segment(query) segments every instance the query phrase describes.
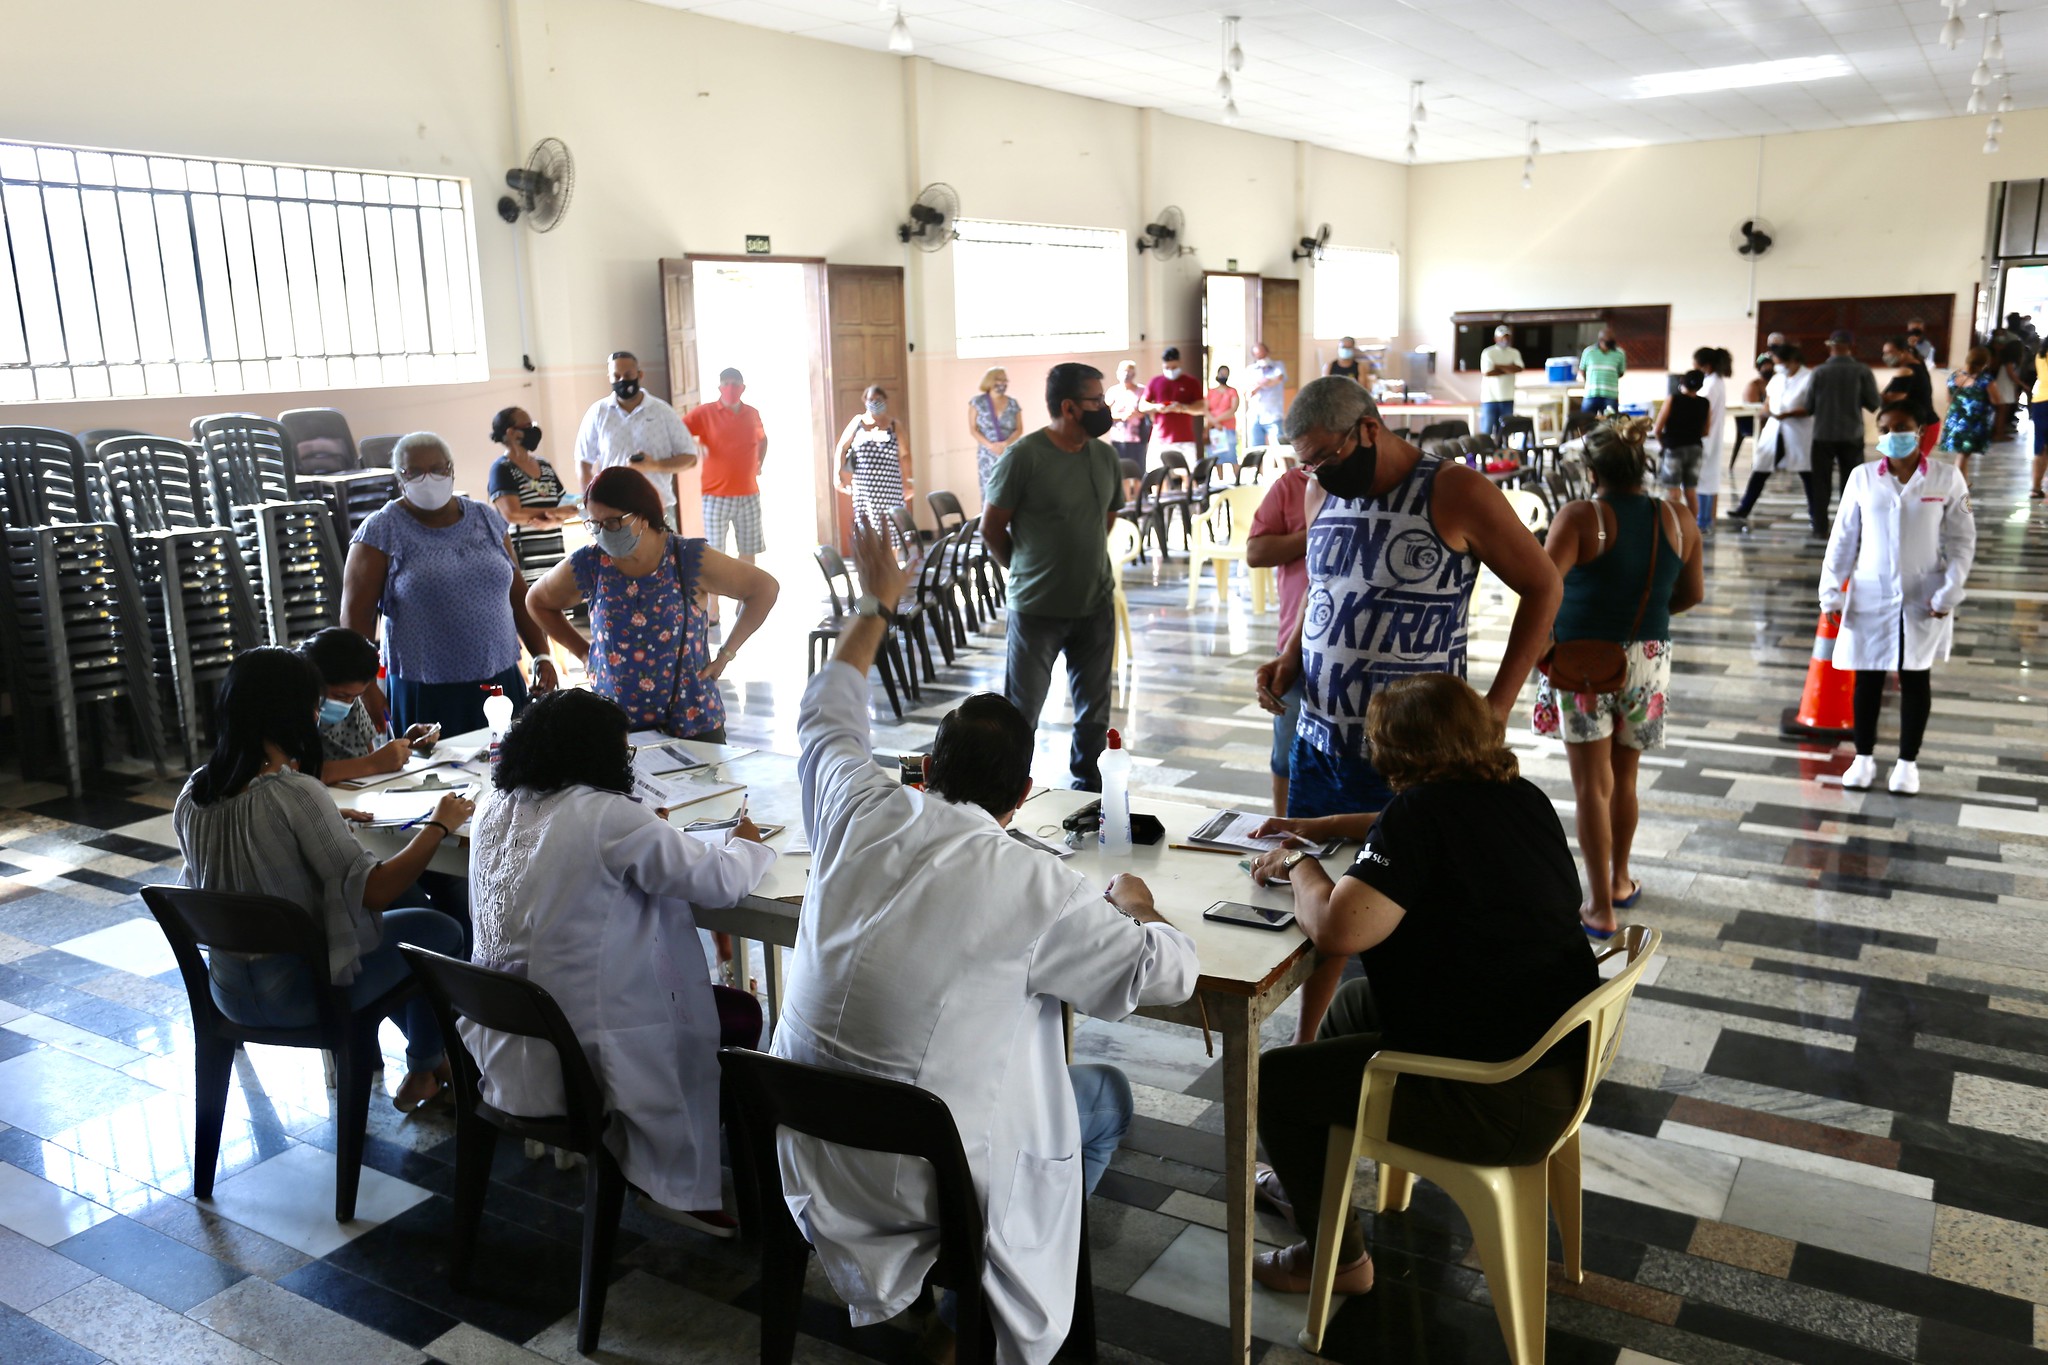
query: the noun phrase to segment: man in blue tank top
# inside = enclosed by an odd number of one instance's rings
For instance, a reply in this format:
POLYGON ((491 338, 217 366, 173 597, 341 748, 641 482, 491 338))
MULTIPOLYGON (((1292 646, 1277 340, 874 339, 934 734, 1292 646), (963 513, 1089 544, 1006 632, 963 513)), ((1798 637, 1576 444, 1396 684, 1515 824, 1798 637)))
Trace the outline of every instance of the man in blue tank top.
MULTIPOLYGON (((1546 640, 1563 592, 1560 575, 1496 486, 1462 463, 1427 454, 1386 430, 1368 391, 1347 377, 1327 376, 1304 386, 1286 417, 1286 434, 1298 458, 1328 496, 1310 524, 1307 548, 1308 592, 1298 624, 1276 658, 1258 671, 1258 700, 1267 711, 1279 714, 1282 696, 1298 677, 1303 686, 1300 719, 1290 759, 1288 814, 1293 818, 1379 812, 1393 795, 1369 759, 1364 736, 1367 704, 1376 688, 1400 677, 1429 673, 1467 674, 1467 606, 1482 564, 1520 597, 1502 661, 1486 696, 1503 725, 1546 640)), ((1342 968, 1333 960, 1304 990, 1302 1029, 1311 1038, 1342 968)))

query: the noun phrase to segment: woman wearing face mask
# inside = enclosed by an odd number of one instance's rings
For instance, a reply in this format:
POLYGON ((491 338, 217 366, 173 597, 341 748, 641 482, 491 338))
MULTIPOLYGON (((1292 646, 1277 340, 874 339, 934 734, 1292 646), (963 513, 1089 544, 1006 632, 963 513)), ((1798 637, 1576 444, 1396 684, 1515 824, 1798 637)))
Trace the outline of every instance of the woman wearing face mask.
MULTIPOLYGON (((525 591, 506 522, 492 507, 456 494, 452 456, 446 443, 433 433, 415 432, 398 440, 391 457, 403 494, 370 516, 355 532, 345 563, 341 623, 366 639, 377 639, 381 617, 392 727, 402 732, 418 724, 439 725, 449 736, 483 728, 486 688, 497 687, 521 707, 530 693, 520 670, 521 644, 533 654, 531 685, 535 694, 551 691, 557 683, 545 636, 526 614, 525 591)), ((366 699, 375 720, 379 707, 374 688, 366 699)))
POLYGON ((525 409, 513 407, 500 410, 491 421, 491 441, 503 450, 489 468, 488 493, 494 508, 513 528, 560 528, 574 518, 573 507, 564 507, 565 489, 552 464, 537 455, 542 436, 541 428, 533 424, 525 409))
POLYGON ((986 371, 980 383, 979 392, 970 402, 970 430, 976 443, 979 483, 983 504, 986 505, 988 485, 997 463, 1022 436, 1022 408, 1017 402, 1007 396, 1008 382, 1006 371, 1001 367, 993 367, 986 371))
POLYGON ((320 706, 319 730, 324 763, 322 778, 329 786, 394 773, 404 768, 415 747, 429 748, 439 732, 431 724, 414 724, 403 737, 386 739, 367 713, 363 697, 374 686, 380 663, 376 647, 354 631, 338 626, 320 630, 301 644, 299 650, 321 675, 324 691, 320 706))
POLYGON ((877 384, 864 391, 864 412, 849 422, 836 449, 840 473, 839 491, 853 499, 856 525, 867 524, 894 543, 901 543, 892 513, 904 505, 909 484, 902 471, 909 456, 907 444, 891 411, 887 393, 877 384))
MULTIPOLYGON (((1137 364, 1125 359, 1118 366, 1115 382, 1106 386, 1105 396, 1112 419, 1112 424, 1106 437, 1121 461, 1134 461, 1142 474, 1151 424, 1141 408, 1145 388, 1137 382, 1137 364)), ((1127 497, 1135 495, 1135 483, 1127 489, 1127 497)))
POLYGON ((534 584, 527 597, 530 611, 548 635, 587 663, 592 689, 625 709, 634 728, 653 728, 678 737, 723 743, 726 713, 716 681, 772 609, 779 585, 769 573, 710 548, 704 540, 672 534, 652 486, 628 468, 600 472, 587 491, 584 512, 594 543, 579 549, 534 584), (714 653, 700 593, 738 600, 741 610, 714 653), (580 602, 587 603, 591 633, 587 639, 565 615, 580 602))
POLYGON ((1862 790, 1874 785, 1876 733, 1887 672, 1898 673, 1902 705, 1899 759, 1888 781, 1891 792, 1908 796, 1919 792, 1917 758, 1931 708, 1931 666, 1949 655, 1954 629, 1952 613, 1963 602, 1977 534, 1961 470, 1919 454, 1919 421, 1911 403, 1893 399, 1878 414, 1878 459, 1856 467, 1847 482, 1823 563, 1819 587, 1821 610, 1841 628, 1834 652, 1835 667, 1856 671, 1853 704, 1855 757, 1841 778, 1844 789, 1862 790))

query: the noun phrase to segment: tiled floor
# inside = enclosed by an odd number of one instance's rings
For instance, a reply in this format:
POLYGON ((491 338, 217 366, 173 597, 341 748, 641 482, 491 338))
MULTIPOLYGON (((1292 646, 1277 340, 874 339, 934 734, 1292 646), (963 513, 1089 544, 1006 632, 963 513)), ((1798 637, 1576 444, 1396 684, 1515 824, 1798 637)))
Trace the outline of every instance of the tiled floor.
MULTIPOLYGON (((1920 798, 1842 792, 1844 753, 1780 740, 1779 713, 1798 697, 1811 641, 1818 556, 1785 489, 1743 534, 1723 524, 1709 543, 1709 600, 1679 622, 1671 745, 1644 764, 1640 918, 1667 935, 1585 1132, 1587 1282, 1550 1295, 1551 1362, 2002 1362, 2048 1357, 2048 1109, 2048 760, 2031 660, 2048 619, 2048 514, 2024 501, 2021 455, 2005 446, 1981 463, 1980 555, 1952 661, 1940 671, 1920 798)), ((333 1130, 317 1057, 256 1047, 239 1064, 214 1199, 192 1199, 189 1024, 171 959, 134 893, 178 868, 166 817, 173 785, 107 772, 76 802, 55 787, 0 777, 0 1362, 572 1361, 580 1179, 503 1143, 475 1280, 461 1293, 446 1282, 453 1140, 445 1111, 407 1120, 374 1107, 359 1220, 332 1222, 333 1130)), ((1091 1210, 1102 1358, 1113 1365, 1180 1365, 1224 1359, 1220 1072, 1190 1031, 1138 1021, 1083 1026, 1081 1051, 1120 1063, 1135 1082, 1140 1117, 1091 1210)), ((1263 802, 1269 723, 1248 701, 1273 628, 1240 603, 1188 612, 1178 559, 1156 587, 1141 573, 1129 583, 1140 658, 1121 701, 1146 791, 1201 801, 1263 802)), ((1326 1349, 1348 1361, 1498 1362, 1505 1359, 1462 1216, 1427 1185, 1406 1214, 1372 1220, 1379 1287, 1338 1312, 1326 1349)), ((736 1363, 756 1359, 756 1273, 748 1255, 628 1210, 601 1348, 604 1359, 736 1363)), ((793 612, 744 659, 732 728, 739 741, 790 748, 798 695, 793 612)), ((914 1360, 912 1325, 851 1331, 815 1275, 800 1361, 914 1360)), ((1000 683, 1000 652, 974 648, 903 724, 877 724, 878 747, 922 747, 941 711, 968 690, 1000 683)), ((1254 1316, 1262 1365, 1294 1365, 1301 1301, 1260 1294, 1254 1316)), ((1519 730, 1525 770, 1570 811, 1563 754, 1519 730)), ((1504 605, 1486 586, 1472 671, 1484 680, 1503 641, 1504 605)), ((1040 754, 1042 778, 1064 766, 1057 705, 1040 754)))

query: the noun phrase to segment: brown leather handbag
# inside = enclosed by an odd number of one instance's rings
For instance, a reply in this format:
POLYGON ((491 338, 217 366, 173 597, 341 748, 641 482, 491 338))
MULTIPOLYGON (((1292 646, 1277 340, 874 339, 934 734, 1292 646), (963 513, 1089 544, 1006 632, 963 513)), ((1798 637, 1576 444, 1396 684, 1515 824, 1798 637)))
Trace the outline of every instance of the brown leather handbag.
MULTIPOLYGON (((1549 648, 1537 661, 1536 667, 1558 690, 1576 693, 1616 693, 1626 687, 1627 657, 1622 643, 1599 639, 1558 640, 1554 638, 1549 648)), ((1652 512, 1652 547, 1648 570, 1629 637, 1633 640, 1644 616, 1655 579, 1657 558, 1663 538, 1661 512, 1652 512)), ((1619 517, 1617 512, 1617 538, 1619 534, 1619 517)), ((1604 519, 1601 530, 1605 539, 1604 519)))

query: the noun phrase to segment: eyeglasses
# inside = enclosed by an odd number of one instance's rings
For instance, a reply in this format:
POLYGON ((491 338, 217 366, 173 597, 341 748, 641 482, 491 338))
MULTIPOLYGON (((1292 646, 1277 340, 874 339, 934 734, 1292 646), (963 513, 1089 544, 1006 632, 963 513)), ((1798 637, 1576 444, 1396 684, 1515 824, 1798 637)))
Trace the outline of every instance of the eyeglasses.
POLYGON ((409 468, 398 471, 398 478, 403 483, 411 483, 428 477, 452 477, 454 473, 452 464, 444 464, 426 469, 413 469, 409 468))
POLYGON ((583 524, 587 531, 593 534, 600 532, 616 532, 624 528, 629 514, 622 514, 599 521, 587 518, 583 519, 583 524))

